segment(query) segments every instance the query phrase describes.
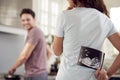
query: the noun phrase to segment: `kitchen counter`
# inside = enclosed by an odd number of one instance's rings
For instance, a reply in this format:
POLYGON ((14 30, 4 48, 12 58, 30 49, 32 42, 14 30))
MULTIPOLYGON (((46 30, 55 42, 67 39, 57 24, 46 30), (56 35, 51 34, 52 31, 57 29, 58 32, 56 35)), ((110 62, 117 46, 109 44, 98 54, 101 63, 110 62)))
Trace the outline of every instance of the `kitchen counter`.
MULTIPOLYGON (((48 78, 48 80, 55 80, 55 77, 57 76, 53 75, 49 75, 48 78)), ((4 74, 0 74, 0 80, 6 80, 4 78, 4 74)), ((25 77, 21 76, 21 80, 24 80, 24 78, 25 77)))
MULTIPOLYGON (((4 77, 5 74, 0 74, 0 80, 5 80, 4 77)), ((24 80, 24 77, 23 76, 19 76, 21 77, 21 80, 24 80)))
POLYGON ((50 75, 49 77, 48 75, 48 80, 55 80, 55 77, 57 76, 54 76, 50 75))
MULTIPOLYGON (((114 75, 109 79, 112 80, 120 80, 120 75, 114 75)), ((49 75, 48 78, 48 80, 55 80, 55 77, 57 76, 53 75, 49 75)), ((0 80, 5 80, 3 75, 0 75, 0 80)), ((24 78, 25 77, 21 76, 21 80, 24 80, 24 78)))

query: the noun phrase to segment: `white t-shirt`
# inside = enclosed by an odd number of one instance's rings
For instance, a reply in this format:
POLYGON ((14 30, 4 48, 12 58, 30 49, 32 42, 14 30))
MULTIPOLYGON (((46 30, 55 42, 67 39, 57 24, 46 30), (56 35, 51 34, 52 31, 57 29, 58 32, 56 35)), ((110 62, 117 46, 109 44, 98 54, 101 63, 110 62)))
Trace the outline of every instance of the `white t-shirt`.
POLYGON ((61 61, 58 73, 56 79, 57 80, 96 80, 95 76, 94 75, 95 70, 88 68, 77 65, 78 58, 80 53, 80 50, 81 46, 85 46, 93 48, 100 50, 101 50, 101 48, 105 39, 118 31, 116 29, 114 26, 111 21, 107 16, 95 9, 91 8, 88 8, 82 7, 80 8, 75 8, 71 10, 67 10, 62 12, 58 18, 58 21, 57 26, 55 31, 55 35, 59 37, 64 37, 63 44, 63 52, 61 57, 61 61))

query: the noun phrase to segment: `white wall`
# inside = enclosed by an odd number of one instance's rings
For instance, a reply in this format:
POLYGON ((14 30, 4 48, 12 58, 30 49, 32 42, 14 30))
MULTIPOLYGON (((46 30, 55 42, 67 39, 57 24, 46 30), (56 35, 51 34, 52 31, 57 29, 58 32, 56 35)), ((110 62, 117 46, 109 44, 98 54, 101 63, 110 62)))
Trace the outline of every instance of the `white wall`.
POLYGON ((22 9, 25 8, 32 8, 32 0, 0 0, 0 24, 8 25, 10 27, 22 28, 20 23, 20 19, 19 15, 22 9))
POLYGON ((120 0, 104 0, 106 5, 108 9, 109 11, 111 7, 120 7, 120 0))
MULTIPOLYGON (((7 73, 8 69, 14 64, 16 60, 24 45, 24 36, 12 34, 9 34, 0 32, 0 73, 7 73)), ((18 73, 19 73, 23 74, 24 70, 23 71, 23 67, 22 67, 18 69, 17 72, 18 73)))

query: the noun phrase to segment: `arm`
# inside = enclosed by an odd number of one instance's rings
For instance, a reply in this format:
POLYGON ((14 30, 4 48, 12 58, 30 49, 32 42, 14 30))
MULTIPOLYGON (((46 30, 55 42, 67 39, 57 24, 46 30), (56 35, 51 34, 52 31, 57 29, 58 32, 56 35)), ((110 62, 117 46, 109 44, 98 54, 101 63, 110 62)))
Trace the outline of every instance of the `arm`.
MULTIPOLYGON (((99 69, 95 72, 97 73, 95 74, 97 78, 97 80, 108 80, 120 67, 120 53, 116 58, 112 65, 110 67, 107 71, 107 73, 104 69, 100 70, 99 69)), ((116 33, 112 35, 108 37, 108 38, 115 48, 120 52, 120 34, 118 33, 116 33)))
MULTIPOLYGON (((116 58, 112 65, 111 66, 107 71, 107 73, 109 77, 117 71, 120 67, 120 53, 116 58)), ((113 34, 112 36, 108 37, 108 38, 116 49, 120 52, 120 34, 118 33, 113 34)))
POLYGON ((107 74, 110 78, 120 67, 120 53, 116 58, 113 63, 107 71, 107 74))
POLYGON ((53 50, 56 56, 60 56, 62 54, 63 50, 63 39, 65 38, 61 37, 56 37, 55 35, 53 43, 53 50))
POLYGON ((8 73, 11 74, 13 74, 17 68, 27 61, 27 60, 30 56, 32 52, 35 47, 35 46, 30 43, 26 43, 26 44, 23 50, 19 56, 16 62, 13 66, 9 71, 8 73))

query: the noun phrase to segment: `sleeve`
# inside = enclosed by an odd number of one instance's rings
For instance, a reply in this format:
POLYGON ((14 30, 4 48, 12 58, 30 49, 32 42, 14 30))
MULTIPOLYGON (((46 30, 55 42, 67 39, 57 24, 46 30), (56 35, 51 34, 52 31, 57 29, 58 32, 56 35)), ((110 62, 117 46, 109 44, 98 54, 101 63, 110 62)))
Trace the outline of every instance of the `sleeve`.
POLYGON ((119 29, 118 31, 117 26, 115 26, 112 22, 111 20, 109 23, 110 29, 108 35, 108 37, 117 32, 119 32, 119 29))
POLYGON ((63 13, 59 14, 57 21, 57 24, 55 28, 54 35, 60 37, 64 37, 64 33, 65 21, 65 17, 63 13))
POLYGON ((27 42, 32 44, 36 46, 39 41, 40 40, 38 36, 39 36, 37 31, 33 30, 35 31, 31 31, 28 35, 29 35, 28 41, 27 39, 27 42))

